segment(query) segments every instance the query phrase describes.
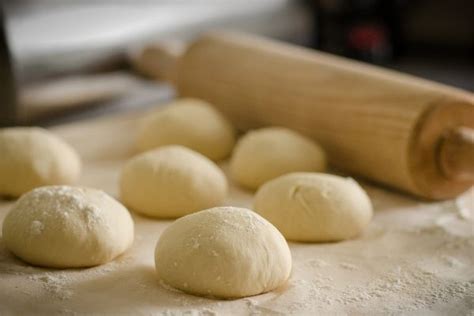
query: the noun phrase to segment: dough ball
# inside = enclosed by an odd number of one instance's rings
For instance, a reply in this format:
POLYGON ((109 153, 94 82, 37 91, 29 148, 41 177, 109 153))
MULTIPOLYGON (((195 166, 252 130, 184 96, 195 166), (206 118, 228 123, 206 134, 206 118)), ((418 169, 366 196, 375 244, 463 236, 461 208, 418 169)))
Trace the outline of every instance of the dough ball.
POLYGON ((362 188, 352 179, 332 175, 315 173, 294 173, 282 176, 267 183, 260 188, 256 194, 254 205, 255 211, 275 225, 288 240, 310 242, 316 242, 337 241, 351 238, 357 236, 369 223, 373 213, 370 199, 362 188))
POLYGON ((247 209, 232 207, 217 207, 183 217, 172 224, 163 232, 156 246, 155 257, 156 270, 159 277, 170 286, 195 295, 210 296, 225 298, 236 298, 254 295, 270 291, 285 283, 290 274, 292 263, 290 250, 283 236, 274 226, 257 214, 247 209))
POLYGON ((138 212, 148 216, 164 218, 175 218, 221 204, 227 195, 227 181, 223 173, 216 164, 200 154, 181 146, 174 145, 159 148, 139 155, 131 159, 125 166, 122 172, 120 183, 120 192, 121 198, 125 205, 138 212))
POLYGON ((3 223, 3 240, 7 248, 17 256, 30 264, 48 267, 63 268, 90 267, 108 262, 124 252, 132 244, 134 236, 134 225, 128 210, 115 200, 103 192, 95 189, 64 186, 45 186, 33 190, 23 195, 16 203, 6 217, 3 223))
POLYGON ((53 134, 41 128, 29 128, 18 127, 0 129, 0 195, 16 197, 37 187, 46 185, 59 184, 70 184, 75 182, 78 178, 80 174, 81 165, 79 156, 72 147, 53 134))
POLYGON ((235 143, 235 130, 225 117, 210 105, 204 101, 186 98, 174 102, 164 108, 159 110, 146 119, 138 136, 138 146, 139 150, 143 151, 166 145, 181 145, 192 149, 204 155, 213 160, 219 160, 228 156, 232 150, 235 143))
POLYGON ((235 147, 230 164, 231 177, 241 185, 250 189, 256 189, 266 182, 277 177, 291 172, 302 171, 323 171, 326 166, 326 160, 324 151, 312 140, 289 129, 278 127, 270 127, 249 132, 240 139, 235 147))

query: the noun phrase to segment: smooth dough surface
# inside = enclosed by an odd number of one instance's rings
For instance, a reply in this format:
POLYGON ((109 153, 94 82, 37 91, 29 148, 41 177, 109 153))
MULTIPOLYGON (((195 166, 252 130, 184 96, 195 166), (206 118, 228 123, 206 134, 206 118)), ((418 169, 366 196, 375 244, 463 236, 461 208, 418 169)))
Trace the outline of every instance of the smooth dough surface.
POLYGON ((325 174, 317 173, 293 173, 282 176, 267 183, 258 190, 255 197, 254 210, 275 225, 288 240, 296 241, 313 242, 338 241, 354 237, 361 233, 371 220, 373 211, 371 202, 366 193, 354 179, 325 174))
POLYGON ((219 160, 227 157, 230 153, 235 143, 235 130, 226 118, 208 103, 197 99, 185 98, 176 101, 150 115, 150 117, 146 119, 138 136, 137 145, 139 150, 144 151, 166 145, 181 145, 194 150, 213 160, 219 160))
POLYGON ((113 259, 124 252, 132 244, 134 236, 134 223, 127 209, 118 202, 102 191, 96 189, 65 186, 45 186, 33 190, 23 195, 16 203, 5 218, 2 229, 4 242, 7 248, 17 256, 30 264, 48 267, 63 268, 89 267, 105 263, 113 259))
POLYGON ((225 298, 236 298, 254 295, 270 291, 285 283, 291 272, 292 261, 290 251, 285 239, 277 229, 266 220, 254 212, 247 209, 232 207, 216 207, 180 218, 166 229, 161 236, 157 244, 155 254, 155 261, 157 274, 165 283, 188 293, 204 296, 211 296, 225 298))
POLYGON ((232 178, 237 181, 240 185, 250 189, 256 189, 266 182, 277 177, 291 172, 302 171, 312 171, 316 172, 323 171, 326 167, 326 161, 325 154, 321 147, 309 138, 289 129, 280 127, 268 127, 249 132, 240 139, 234 149, 230 163, 230 170, 232 178))
POLYGON ((44 129, 35 127, 31 128, 17 127, 9 128, 0 129, 0 195, 16 197, 32 189, 40 186, 58 184, 72 184, 77 180, 80 174, 81 166, 80 158, 73 148, 58 137, 44 129))
POLYGON ((125 205, 138 212, 152 217, 175 218, 218 205, 222 203, 226 196, 228 187, 226 177, 216 164, 204 156, 200 154, 182 146, 173 145, 159 148, 134 157, 123 168, 120 181, 120 196, 125 205))

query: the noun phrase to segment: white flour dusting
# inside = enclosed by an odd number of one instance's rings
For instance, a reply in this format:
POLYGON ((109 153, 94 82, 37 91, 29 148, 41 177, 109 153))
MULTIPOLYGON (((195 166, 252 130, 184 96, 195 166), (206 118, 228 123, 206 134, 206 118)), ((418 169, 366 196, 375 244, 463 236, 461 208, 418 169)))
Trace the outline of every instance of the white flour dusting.
POLYGON ((341 262, 343 263, 340 263, 340 267, 344 268, 342 269, 351 270, 357 270, 357 266, 353 264, 345 262, 341 262))
MULTIPOLYGON (((168 287, 157 279, 154 269, 154 251, 158 237, 172 221, 158 221, 134 215, 136 227, 135 243, 125 256, 96 268, 57 270, 32 267, 13 257, 5 248, 0 238, 0 314, 103 314, 174 315, 356 315, 424 315, 428 314, 447 315, 473 315, 474 305, 474 189, 453 201, 437 203, 422 203, 406 196, 365 185, 375 209, 375 216, 367 231, 357 239, 336 243, 290 243, 293 260, 293 272, 286 286, 269 293, 238 300, 219 300, 192 296, 168 287)), ((128 120, 116 124, 104 133, 110 136, 107 143, 85 142, 75 147, 86 160, 83 184, 97 186, 111 193, 117 192, 118 170, 131 152, 129 146, 134 140, 133 132, 117 139, 123 130, 134 130, 136 120, 128 120), (98 147, 107 148, 106 152, 97 152, 98 147)), ((231 185, 228 204, 248 207, 252 206, 252 195, 231 185)), ((12 203, 0 201, 0 223, 12 203)), ((41 232, 41 225, 32 223, 32 231, 41 232)), ((191 242, 189 247, 200 247, 191 242)), ((93 223, 94 209, 90 215, 93 223)), ((61 216, 68 216, 66 211, 61 216)))
POLYGON ((32 235, 39 235, 43 232, 44 228, 44 224, 41 222, 37 220, 35 220, 31 222, 30 230, 32 235))
POLYGON ((45 272, 47 273, 31 275, 27 277, 30 281, 39 282, 48 293, 57 298, 61 300, 65 300, 70 298, 74 293, 66 287, 68 282, 67 275, 55 273, 51 273, 45 272))

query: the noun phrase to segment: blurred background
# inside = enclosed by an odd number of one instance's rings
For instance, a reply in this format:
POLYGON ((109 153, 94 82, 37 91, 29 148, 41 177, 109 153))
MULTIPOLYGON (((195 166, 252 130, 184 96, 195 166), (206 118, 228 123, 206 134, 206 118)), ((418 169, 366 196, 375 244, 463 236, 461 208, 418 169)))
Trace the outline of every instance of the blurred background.
POLYGON ((50 125, 147 107, 171 99, 174 94, 173 88, 165 83, 150 79, 136 71, 132 62, 145 44, 171 41, 190 41, 205 31, 219 29, 242 31, 266 36, 398 70, 468 90, 474 92, 474 1, 470 0, 311 0, 210 1, 124 0, 68 1, 51 0, 4 0, 1 5, 0 18, 0 78, 3 83, 0 88, 0 125, 29 124, 50 125))

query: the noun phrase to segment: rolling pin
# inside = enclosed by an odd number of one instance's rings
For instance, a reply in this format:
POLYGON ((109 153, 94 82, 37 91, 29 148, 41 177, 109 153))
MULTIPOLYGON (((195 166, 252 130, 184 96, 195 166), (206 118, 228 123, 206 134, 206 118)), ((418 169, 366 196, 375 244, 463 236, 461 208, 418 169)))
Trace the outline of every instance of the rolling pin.
POLYGON ((474 182, 474 97, 472 93, 411 76, 300 47, 250 35, 224 32, 203 35, 185 49, 179 49, 174 44, 170 50, 166 46, 152 45, 145 49, 146 54, 140 59, 141 67, 152 76, 174 82, 180 96, 201 98, 213 104, 239 128, 244 130, 273 125, 288 127, 314 138, 326 149, 330 162, 334 167, 428 199, 440 199, 451 198, 470 188, 474 182))

